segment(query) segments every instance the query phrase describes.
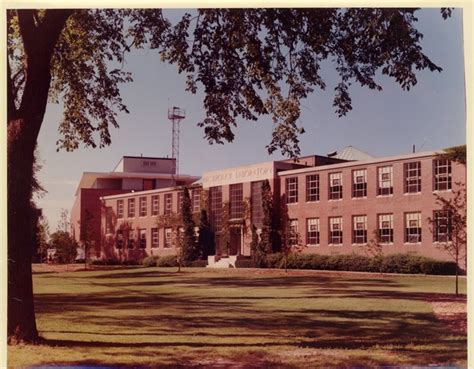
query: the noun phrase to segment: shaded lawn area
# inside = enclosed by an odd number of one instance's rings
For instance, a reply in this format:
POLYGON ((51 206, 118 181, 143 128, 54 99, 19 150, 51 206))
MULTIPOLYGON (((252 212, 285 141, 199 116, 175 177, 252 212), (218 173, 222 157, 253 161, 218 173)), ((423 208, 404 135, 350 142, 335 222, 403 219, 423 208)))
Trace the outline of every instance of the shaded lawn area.
MULTIPOLYGON (((361 367, 391 365, 420 365, 439 364, 465 366, 467 357, 467 340, 465 334, 454 331, 435 317, 430 300, 451 300, 455 281, 449 277, 407 276, 382 276, 377 274, 329 273, 310 271, 250 270, 246 269, 229 270, 185 269, 179 274, 175 268, 126 268, 122 269, 61 273, 35 273, 34 284, 38 328, 45 344, 9 346, 8 366, 21 366, 45 364, 120 365, 126 366, 240 368, 361 367)), ((466 293, 466 282, 461 279, 461 292, 466 293)))

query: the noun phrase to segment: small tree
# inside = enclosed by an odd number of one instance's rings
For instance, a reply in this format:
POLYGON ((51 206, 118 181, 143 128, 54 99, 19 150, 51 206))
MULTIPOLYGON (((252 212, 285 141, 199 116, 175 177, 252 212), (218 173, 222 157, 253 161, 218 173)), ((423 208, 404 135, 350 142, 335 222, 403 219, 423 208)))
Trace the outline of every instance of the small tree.
POLYGON ((200 215, 199 231, 198 242, 198 246, 200 250, 200 253, 203 259, 207 259, 208 255, 215 255, 215 240, 213 231, 212 231, 210 223, 207 215, 207 211, 203 208, 201 208, 200 215))
POLYGON ((377 229, 374 229, 372 233, 372 238, 370 239, 365 247, 365 250, 368 255, 372 257, 379 262, 379 271, 382 275, 383 273, 383 267, 381 262, 381 258, 383 254, 383 250, 380 233, 377 229))
POLYGON ((51 235, 51 246, 56 249, 56 254, 58 262, 67 264, 74 262, 77 255, 77 249, 78 245, 76 241, 71 237, 69 233, 64 231, 58 230, 51 235))
POLYGON ((259 253, 263 253, 266 255, 261 255, 262 257, 267 255, 273 252, 279 251, 277 246, 276 237, 276 231, 277 233, 275 222, 274 206, 273 195, 271 191, 270 185, 268 180, 265 180, 262 184, 261 190, 262 202, 262 210, 263 214, 261 235, 258 250, 259 248, 259 253))
POLYGON ((302 241, 301 237, 298 231, 297 225, 296 223, 296 227, 289 218, 288 213, 288 209, 286 201, 286 196, 282 194, 281 199, 280 224, 282 225, 280 233, 281 249, 282 254, 283 252, 284 260, 285 272, 287 273, 288 258, 291 254, 298 253, 302 252, 305 246, 302 241))
POLYGON ((47 249, 50 247, 49 242, 50 238, 49 229, 49 225, 47 219, 44 217, 40 217, 37 226, 37 252, 39 256, 41 264, 47 256, 47 249))
POLYGON ((61 211, 60 215, 60 219, 58 223, 57 228, 58 231, 62 231, 69 234, 69 233, 71 229, 71 224, 69 218, 69 214, 67 209, 62 208, 61 211))
POLYGON ((181 247, 182 261, 186 264, 192 261, 197 259, 199 257, 198 252, 196 248, 196 242, 195 238, 194 231, 195 224, 192 216, 191 201, 188 189, 184 188, 183 194, 183 198, 181 211, 183 226, 183 231, 181 247))

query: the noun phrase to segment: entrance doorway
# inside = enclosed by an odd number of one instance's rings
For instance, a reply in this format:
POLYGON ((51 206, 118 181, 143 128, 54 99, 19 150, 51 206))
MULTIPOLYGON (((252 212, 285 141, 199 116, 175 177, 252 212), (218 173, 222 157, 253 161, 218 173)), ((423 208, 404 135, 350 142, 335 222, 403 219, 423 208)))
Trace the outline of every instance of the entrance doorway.
POLYGON ((241 253, 242 239, 241 231, 241 227, 231 227, 230 230, 230 240, 229 251, 229 255, 240 255, 241 253))

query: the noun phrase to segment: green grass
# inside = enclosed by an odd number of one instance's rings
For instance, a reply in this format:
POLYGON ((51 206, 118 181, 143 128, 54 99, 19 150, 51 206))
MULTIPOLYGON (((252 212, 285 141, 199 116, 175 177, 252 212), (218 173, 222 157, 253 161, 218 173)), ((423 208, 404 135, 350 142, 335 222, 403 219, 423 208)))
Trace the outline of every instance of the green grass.
MULTIPOLYGON (((17 345, 9 347, 8 364, 14 366, 46 364, 96 364, 186 367, 231 367, 237 363, 239 368, 264 367, 284 368, 343 367, 392 365, 466 364, 467 348, 466 336, 451 331, 435 318, 429 300, 433 294, 449 294, 454 289, 454 280, 448 277, 396 276, 291 271, 287 274, 281 271, 188 269, 178 275, 175 268, 125 268, 121 269, 81 272, 34 274, 34 285, 38 328, 45 341, 43 345, 17 345)), ((465 279, 461 279, 461 292, 465 293, 465 279)))

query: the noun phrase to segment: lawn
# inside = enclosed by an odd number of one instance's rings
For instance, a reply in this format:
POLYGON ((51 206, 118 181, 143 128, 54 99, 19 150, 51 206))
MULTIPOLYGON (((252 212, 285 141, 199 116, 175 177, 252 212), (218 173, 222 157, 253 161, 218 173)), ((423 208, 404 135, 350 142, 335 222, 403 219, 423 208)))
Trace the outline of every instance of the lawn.
MULTIPOLYGON (((449 326, 434 314, 432 301, 453 301, 454 279, 449 277, 409 276, 301 271, 258 270, 232 269, 227 270, 187 269, 178 274, 175 268, 132 268, 54 273, 35 268, 34 285, 38 328, 45 343, 40 345, 15 345, 8 348, 8 365, 25 366, 44 364, 62 364, 221 368, 269 368, 362 367, 393 365, 420 365, 439 364, 465 366, 467 355, 466 334, 449 326)), ((461 292, 466 293, 466 282, 461 279, 461 292)))

